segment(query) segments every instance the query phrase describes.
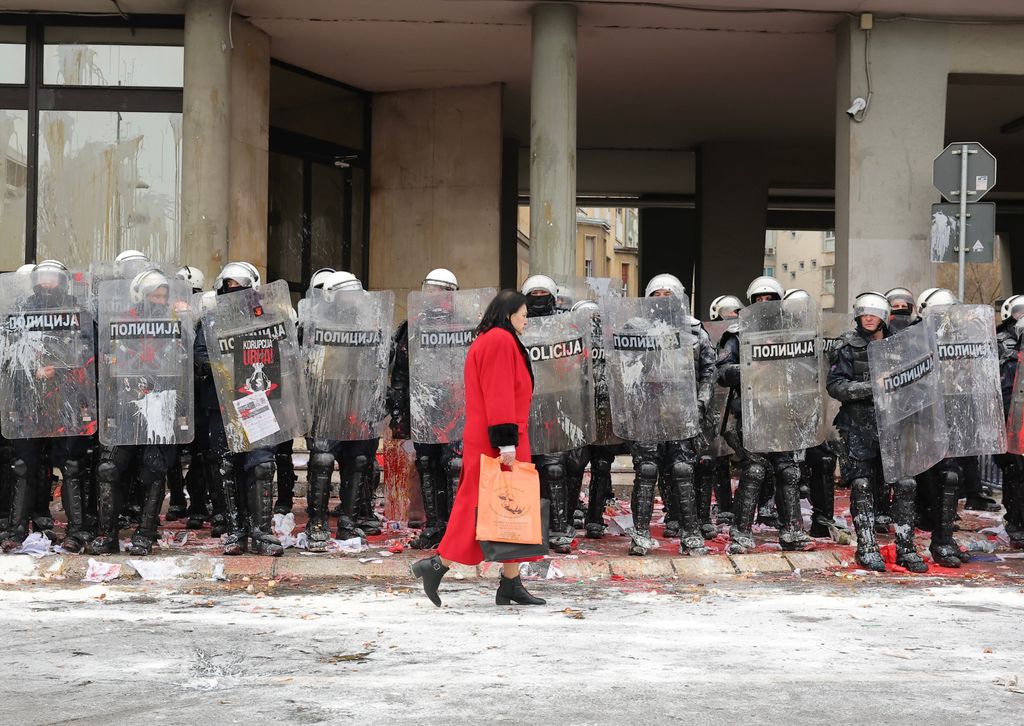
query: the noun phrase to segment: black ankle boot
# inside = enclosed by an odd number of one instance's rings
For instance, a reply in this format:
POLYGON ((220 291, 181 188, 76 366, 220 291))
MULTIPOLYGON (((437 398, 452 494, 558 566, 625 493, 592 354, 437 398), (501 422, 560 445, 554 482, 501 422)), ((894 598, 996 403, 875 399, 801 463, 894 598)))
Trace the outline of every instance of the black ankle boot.
POLYGON ((504 606, 509 605, 513 602, 520 605, 545 605, 546 601, 530 594, 523 584, 520 575, 512 579, 507 579, 503 573, 500 577, 499 587, 496 594, 495 601, 496 605, 504 606))
POLYGON ((410 570, 415 577, 422 579, 424 592, 434 605, 440 608, 442 603, 438 593, 438 588, 444 576, 450 570, 441 561, 439 556, 435 555, 428 558, 421 559, 410 566, 410 570))

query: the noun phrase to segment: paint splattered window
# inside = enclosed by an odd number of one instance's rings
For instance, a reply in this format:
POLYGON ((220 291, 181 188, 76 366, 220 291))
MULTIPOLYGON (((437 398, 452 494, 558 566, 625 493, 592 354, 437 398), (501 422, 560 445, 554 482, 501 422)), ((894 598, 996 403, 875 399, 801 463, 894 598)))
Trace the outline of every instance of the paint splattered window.
POLYGON ((7 184, 0 202, 0 270, 10 270, 25 262, 57 257, 73 267, 86 267, 94 259, 110 259, 125 248, 141 249, 154 259, 173 262, 179 257, 183 52, 180 19, 122 22, 109 18, 51 18, 35 15, 20 22, 0 15, 0 169, 7 184))

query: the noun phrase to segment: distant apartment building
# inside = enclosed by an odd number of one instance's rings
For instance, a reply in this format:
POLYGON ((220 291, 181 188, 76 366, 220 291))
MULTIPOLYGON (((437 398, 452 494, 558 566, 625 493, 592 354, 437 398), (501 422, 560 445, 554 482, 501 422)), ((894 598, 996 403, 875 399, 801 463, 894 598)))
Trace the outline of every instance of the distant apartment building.
POLYGON ((806 290, 818 303, 822 310, 831 311, 835 309, 835 235, 833 231, 799 231, 767 230, 765 237, 764 274, 772 276, 779 280, 786 289, 800 288, 806 290))

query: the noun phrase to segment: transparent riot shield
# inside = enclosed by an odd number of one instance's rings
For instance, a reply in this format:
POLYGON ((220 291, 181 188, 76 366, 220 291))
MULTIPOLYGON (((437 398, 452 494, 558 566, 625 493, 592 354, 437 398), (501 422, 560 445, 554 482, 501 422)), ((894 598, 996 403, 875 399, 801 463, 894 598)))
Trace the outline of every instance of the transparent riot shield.
POLYGON ((476 329, 487 306, 498 292, 493 288, 447 291, 435 289, 409 292, 407 307, 409 318, 409 393, 412 440, 418 443, 449 443, 461 440, 465 418, 465 393, 463 371, 469 347, 476 335, 476 329))
MULTIPOLYGON (((711 403, 715 415, 710 423, 714 423, 714 430, 705 431, 705 436, 710 443, 704 453, 712 457, 718 457, 730 455, 734 452, 728 445, 722 435, 721 430, 722 423, 725 419, 725 412, 728 399, 729 389, 718 385, 716 383, 711 403)), ((723 320, 719 321, 710 321, 702 323, 710 338, 712 346, 717 349, 722 336, 728 328, 736 322, 735 320, 723 320)))
MULTIPOLYGON (((834 356, 842 344, 842 335, 853 329, 854 323, 851 315, 836 313, 821 313, 821 353, 823 373, 823 380, 827 380, 827 375, 834 356)), ((823 395, 824 411, 824 417, 822 422, 825 432, 825 438, 830 441, 839 441, 838 430, 832 425, 840 407, 840 402, 827 394, 823 395)))
POLYGON ((672 297, 608 298, 602 301, 602 321, 614 433, 626 440, 644 443, 655 443, 687 439, 700 434, 694 361, 694 347, 697 341, 691 330, 686 302, 672 297))
POLYGON ((621 297, 622 282, 610 278, 590 277, 580 277, 560 275, 552 276, 558 287, 556 298, 556 308, 561 311, 569 311, 574 304, 586 300, 597 302, 606 296, 621 297))
POLYGON ((189 283, 171 278, 165 288, 145 296, 132 290, 132 282, 124 280, 105 281, 99 287, 99 350, 98 367, 99 411, 99 439, 105 446, 190 443, 194 437, 194 393, 192 357, 195 325, 191 304, 191 289, 189 283))
POLYGON ((993 308, 987 305, 952 305, 926 308, 924 318, 935 334, 939 373, 943 391, 945 416, 948 432, 947 457, 960 457, 1006 452, 1006 433, 1003 413, 999 363, 993 308))
POLYGON ((1007 437, 1007 452, 1024 456, 1024 371, 1024 351, 1017 354, 1017 369, 1006 419, 1007 437))
POLYGON ((591 329, 590 315, 585 311, 530 318, 522 340, 531 360, 535 381, 530 418, 530 443, 533 454, 557 453, 571 450, 592 443, 595 437, 594 395, 589 356, 591 329))
POLYGON ((67 274, 42 277, 12 273, 0 275, 0 319, 2 323, 3 343, 0 358, 0 404, 4 408, 0 427, 4 437, 11 439, 67 437, 93 435, 97 424, 94 321, 87 274, 72 272, 67 274))
POLYGON ((946 457, 947 433, 940 376, 936 354, 934 332, 929 325, 919 324, 909 327, 895 336, 868 343, 868 356, 883 472, 886 482, 917 476, 946 457))
POLYGON ((303 341, 313 403, 313 422, 311 434, 315 439, 344 441, 365 440, 377 437, 385 414, 385 401, 394 309, 394 294, 390 291, 325 291, 313 290, 305 311, 306 319, 303 341))
POLYGON ((234 453, 269 447, 305 434, 309 427, 309 398, 297 345, 296 332, 291 315, 291 301, 287 282, 279 280, 256 289, 245 289, 213 297, 213 308, 203 315, 202 323, 229 447, 234 453))
POLYGON ((744 446, 752 452, 781 452, 807 449, 824 441, 824 378, 818 348, 819 320, 817 308, 811 300, 788 300, 757 303, 743 309, 740 314, 740 352, 742 429, 744 446))

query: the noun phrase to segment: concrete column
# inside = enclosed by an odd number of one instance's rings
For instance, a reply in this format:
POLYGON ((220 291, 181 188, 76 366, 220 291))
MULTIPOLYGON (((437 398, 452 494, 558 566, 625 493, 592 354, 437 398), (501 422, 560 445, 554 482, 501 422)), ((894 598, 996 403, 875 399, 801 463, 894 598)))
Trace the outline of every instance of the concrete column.
POLYGON ((577 79, 576 56, 577 12, 574 6, 566 4, 539 4, 532 8, 531 146, 530 151, 530 269, 533 274, 575 274, 576 204, 576 135, 577 79))
MULTIPOLYGON (((698 205, 701 232, 697 290, 699 303, 693 306, 702 315, 716 296, 724 294, 738 295, 742 299, 749 282, 763 272, 765 233, 767 224, 768 170, 766 156, 762 147, 742 144, 715 143, 702 145, 698 164, 698 205)), ((654 271, 644 269, 645 276, 654 271)))
POLYGON ((233 20, 232 35, 234 46, 231 59, 231 114, 230 201, 227 258, 249 261, 258 267, 266 280, 268 220, 270 37, 236 15, 233 20))
POLYGON ((231 56, 228 32, 230 0, 186 0, 185 11, 181 217, 182 239, 181 259, 183 263, 201 267, 210 280, 226 260, 228 247, 231 128, 230 122, 231 56))
POLYGON ((930 205, 940 198, 931 183, 932 160, 944 147, 947 77, 949 69, 948 27, 936 24, 912 23, 876 23, 868 47, 855 19, 842 22, 837 30, 836 139, 836 311, 846 311, 856 295, 865 290, 884 291, 899 284, 917 293, 935 283, 937 267, 930 262, 930 205), (864 48, 869 48, 873 96, 866 116, 861 124, 850 119, 846 111, 854 97, 868 98, 864 48))

